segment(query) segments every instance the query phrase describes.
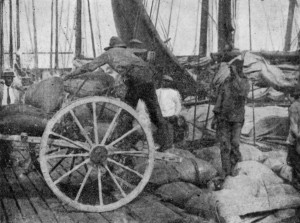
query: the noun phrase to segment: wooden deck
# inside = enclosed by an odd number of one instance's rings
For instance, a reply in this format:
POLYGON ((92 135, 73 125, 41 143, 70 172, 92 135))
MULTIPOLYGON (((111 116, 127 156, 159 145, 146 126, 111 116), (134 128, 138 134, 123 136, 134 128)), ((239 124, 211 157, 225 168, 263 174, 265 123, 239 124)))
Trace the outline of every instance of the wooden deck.
POLYGON ((163 204, 159 199, 153 195, 148 193, 144 193, 127 205, 120 208, 114 211, 102 213, 91 213, 79 211, 61 202, 53 193, 49 188, 43 178, 42 174, 37 169, 22 177, 18 176, 12 167, 0 167, 0 223, 6 223, 10 222, 15 223, 72 223, 78 222, 87 223, 115 223, 158 222, 172 222, 184 219, 180 214, 176 213, 168 207, 163 204))

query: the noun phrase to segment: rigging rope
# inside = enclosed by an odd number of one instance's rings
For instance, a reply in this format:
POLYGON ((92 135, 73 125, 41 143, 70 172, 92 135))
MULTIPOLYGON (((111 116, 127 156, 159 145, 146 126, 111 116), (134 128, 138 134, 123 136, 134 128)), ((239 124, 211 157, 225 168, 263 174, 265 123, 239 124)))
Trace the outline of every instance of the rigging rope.
MULTIPOLYGON (((72 21, 73 21, 72 31, 73 30, 75 29, 76 13, 76 9, 77 7, 76 4, 73 10, 73 13, 74 17, 72 21)), ((71 31, 71 35, 69 47, 68 51, 69 53, 72 49, 73 38, 75 34, 75 32, 71 31)), ((73 58, 70 54, 68 57, 68 61, 67 61, 69 65, 69 60, 72 60, 73 58)))
POLYGON ((281 3, 281 1, 279 1, 280 6, 279 9, 280 7, 281 17, 281 25, 280 23, 281 27, 281 31, 282 41, 282 46, 285 40, 284 34, 283 31, 285 26, 284 25, 284 18, 283 11, 283 7, 281 3))
POLYGON ((172 14, 173 10, 174 0, 172 0, 171 5, 170 13, 169 18, 168 27, 167 34, 167 38, 168 38, 170 33, 170 29, 172 14))
POLYGON ((272 38, 270 27, 269 21, 266 13, 265 7, 263 3, 263 1, 261 1, 261 3, 263 7, 264 14, 267 22, 268 31, 269 33, 271 44, 274 51, 274 48, 275 50, 274 45, 272 38))
POLYGON ((30 26, 29 15, 28 17, 29 13, 28 9, 29 5, 28 7, 26 3, 24 0, 25 13, 27 22, 27 26, 29 34, 31 46, 32 53, 33 51, 33 42, 31 32, 30 26))
MULTIPOLYGON (((67 10, 68 8, 67 19, 66 17, 67 21, 66 28, 67 33, 66 33, 61 25, 60 26, 61 29, 65 37, 64 51, 67 51, 67 46, 68 48, 67 43, 70 47, 70 43, 68 38, 69 34, 69 23, 70 1, 68 1, 67 10)), ((64 55, 63 56, 63 67, 66 67, 66 63, 68 62, 68 58, 69 56, 70 55, 66 54, 64 55)))
POLYGON ((97 3, 96 3, 97 1, 94 2, 95 7, 94 7, 97 23, 96 23, 97 25, 98 35, 100 50, 99 48, 100 55, 102 52, 102 40, 100 27, 99 23, 100 25, 99 11, 99 7, 97 3))
POLYGON ((152 0, 150 11, 149 16, 152 21, 152 13, 154 4, 154 0, 152 0))
POLYGON ((175 32, 173 40, 173 44, 171 45, 175 46, 175 42, 177 37, 177 33, 179 24, 179 20, 181 9, 181 4, 182 0, 180 0, 179 5, 179 9, 177 17, 176 25, 175 32))
POLYGON ((161 0, 158 1, 157 11, 155 25, 155 29, 157 27, 157 23, 159 15, 159 12, 161 0))

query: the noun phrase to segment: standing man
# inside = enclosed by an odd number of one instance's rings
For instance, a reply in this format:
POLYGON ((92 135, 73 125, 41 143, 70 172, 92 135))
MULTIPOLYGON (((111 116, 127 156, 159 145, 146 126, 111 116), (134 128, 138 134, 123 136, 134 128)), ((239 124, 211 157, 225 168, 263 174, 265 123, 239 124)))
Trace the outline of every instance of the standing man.
POLYGON ((157 126, 160 132, 160 139, 158 143, 161 145, 161 151, 172 147, 172 143, 167 128, 167 123, 164 119, 161 113, 156 94, 154 84, 152 79, 153 73, 145 61, 133 53, 132 49, 127 48, 124 42, 118 37, 113 36, 110 40, 109 46, 103 49, 107 51, 105 52, 90 62, 77 69, 69 75, 65 76, 65 80, 68 79, 73 78, 83 73, 91 72, 104 65, 107 64, 122 76, 127 87, 127 92, 125 97, 125 101, 134 108, 136 108, 139 99, 142 99, 145 103, 149 112, 151 121, 157 126))
POLYGON ((288 110, 289 114, 290 125, 289 134, 287 140, 288 145, 289 145, 288 149, 287 162, 292 168, 292 184, 296 189, 300 190, 300 134, 299 130, 300 124, 300 89, 298 86, 291 94, 291 100, 293 101, 291 105, 288 110))
POLYGON ((243 126, 244 122, 245 110, 245 106, 246 98, 250 89, 250 86, 247 79, 243 73, 243 61, 237 59, 230 64, 230 75, 224 83, 218 88, 217 99, 213 112, 214 112, 214 119, 212 125, 216 124, 217 130, 217 136, 220 141, 220 145, 222 165, 223 172, 220 177, 224 179, 227 175, 232 175, 232 171, 235 166, 241 159, 241 154, 239 150, 240 138, 241 130, 243 126))
POLYGON ((181 97, 178 91, 172 88, 172 84, 173 80, 170 76, 166 75, 163 75, 161 86, 161 88, 157 89, 156 92, 158 99, 159 104, 162 112, 163 117, 169 122, 169 134, 171 138, 172 143, 174 143, 174 131, 174 127, 178 125, 178 117, 180 112, 182 108, 181 101, 181 97))
POLYGON ((2 77, 4 80, 4 82, 1 82, 0 85, 0 96, 1 106, 5 106, 11 104, 15 104, 19 103, 19 91, 15 88, 13 84, 14 78, 15 76, 13 71, 8 70, 3 72, 2 77))
MULTIPOLYGON (((13 84, 14 78, 15 76, 13 71, 11 70, 7 70, 3 71, 2 76, 3 80, 1 80, 0 85, 0 104, 1 102, 0 110, 5 106, 7 106, 13 104, 18 104, 19 102, 19 91, 15 88, 13 84)), ((15 156, 13 154, 13 149, 10 143, 6 141, 2 140, 0 140, 0 166, 4 167, 11 163, 15 164, 14 160, 15 156)))

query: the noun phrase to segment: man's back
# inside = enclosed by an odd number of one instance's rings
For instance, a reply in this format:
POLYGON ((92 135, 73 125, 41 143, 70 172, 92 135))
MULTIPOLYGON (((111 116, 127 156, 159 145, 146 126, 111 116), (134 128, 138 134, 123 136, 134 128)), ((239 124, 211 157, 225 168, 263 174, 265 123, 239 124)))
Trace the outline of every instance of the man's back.
POLYGON ((132 50, 125 48, 111 48, 95 59, 96 60, 97 60, 101 63, 106 63, 112 67, 112 68, 118 72, 120 68, 129 66, 133 65, 134 66, 139 66, 144 67, 142 66, 147 66, 147 63, 139 57, 134 54, 132 50))
POLYGON ((156 92, 158 99, 159 104, 163 115, 163 117, 177 116, 181 110, 181 99, 180 95, 178 91, 171 88, 159 88, 161 89, 157 89, 156 92))

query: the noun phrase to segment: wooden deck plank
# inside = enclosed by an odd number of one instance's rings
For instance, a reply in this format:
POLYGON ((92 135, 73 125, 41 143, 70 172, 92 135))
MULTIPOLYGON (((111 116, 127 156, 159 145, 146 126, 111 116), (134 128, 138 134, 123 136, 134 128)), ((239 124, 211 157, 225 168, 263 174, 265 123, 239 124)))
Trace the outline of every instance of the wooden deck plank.
MULTIPOLYGON (((99 213, 91 213, 85 212, 84 214, 77 212, 79 211, 72 208, 67 205, 65 205, 65 207, 70 214, 75 215, 77 216, 73 216, 76 220, 81 219, 82 219, 82 223, 83 222, 104 223, 110 223, 99 213), (81 218, 85 218, 83 219, 81 218)), ((61 175, 68 171, 66 165, 70 167, 72 165, 68 162, 63 161, 65 162, 64 166, 62 162, 62 164, 60 164, 60 168, 58 168, 54 171, 57 171, 57 174, 61 174, 61 175)), ((83 179, 85 173, 79 170, 75 172, 76 174, 74 177, 78 179, 83 179)), ((48 187, 45 182, 46 187, 48 188, 48 187)), ((49 164, 53 166, 55 165, 51 164, 49 164)), ((52 173, 55 174, 55 172, 52 173)))
POLYGON ((27 198, 26 192, 22 189, 20 184, 15 175, 11 173, 10 177, 9 177, 6 179, 10 185, 12 189, 17 202, 20 208, 22 215, 23 219, 27 221, 32 222, 40 223, 41 221, 34 208, 30 202, 28 196, 27 198))
POLYGON ((1 186, 0 195, 3 205, 3 209, 5 209, 6 216, 9 222, 23 222, 22 215, 19 208, 11 189, 9 183, 7 182, 3 171, 4 171, 1 167, 0 172, 1 186))
POLYGON ((43 193, 48 194, 52 194, 50 195, 55 196, 56 200, 55 202, 57 206, 56 208, 59 207, 60 211, 64 211, 66 215, 66 213, 72 218, 74 222, 78 222, 103 223, 110 223, 98 213, 92 213, 82 212, 75 209, 71 207, 66 204, 63 204, 52 192, 42 177, 41 173, 37 172, 34 172, 29 174, 37 175, 36 176, 36 178, 39 176, 41 180, 35 182, 39 184, 38 187, 39 188, 43 188, 43 193))
POLYGON ((48 211, 54 215, 58 222, 70 223, 74 223, 74 222, 69 216, 65 214, 65 210, 63 209, 61 204, 57 199, 52 193, 47 193, 47 189, 48 189, 43 182, 42 175, 35 174, 35 171, 33 171, 27 175, 28 180, 31 182, 32 186, 43 200, 47 206, 49 210, 48 211))
POLYGON ((61 201, 56 197, 47 185, 45 181, 43 179, 41 174, 37 172, 33 172, 29 174, 35 177, 33 178, 39 178, 39 180, 34 182, 39 189, 42 194, 46 197, 50 207, 52 208, 52 210, 59 214, 67 215, 69 217, 68 218, 72 219, 72 222, 90 222, 86 213, 80 213, 76 210, 73 210, 69 208, 61 201))
MULTIPOLYGON (((51 210, 49 209, 48 205, 44 202, 43 198, 41 198, 39 194, 32 184, 30 180, 27 176, 25 176, 21 179, 18 179, 22 187, 28 196, 31 203, 35 209, 37 211, 38 215, 43 223, 53 223, 58 222, 51 210)), ((13 177, 10 175, 14 174, 12 171, 12 169, 8 169, 8 173, 7 177, 13 177)))
POLYGON ((113 223, 116 222, 127 222, 136 223, 143 222, 135 215, 126 207, 122 207, 120 208, 109 212, 105 212, 101 213, 108 221, 113 223))
POLYGON ((4 207, 2 202, 2 198, 0 201, 0 222, 2 223, 6 223, 7 221, 7 219, 5 213, 4 207))

